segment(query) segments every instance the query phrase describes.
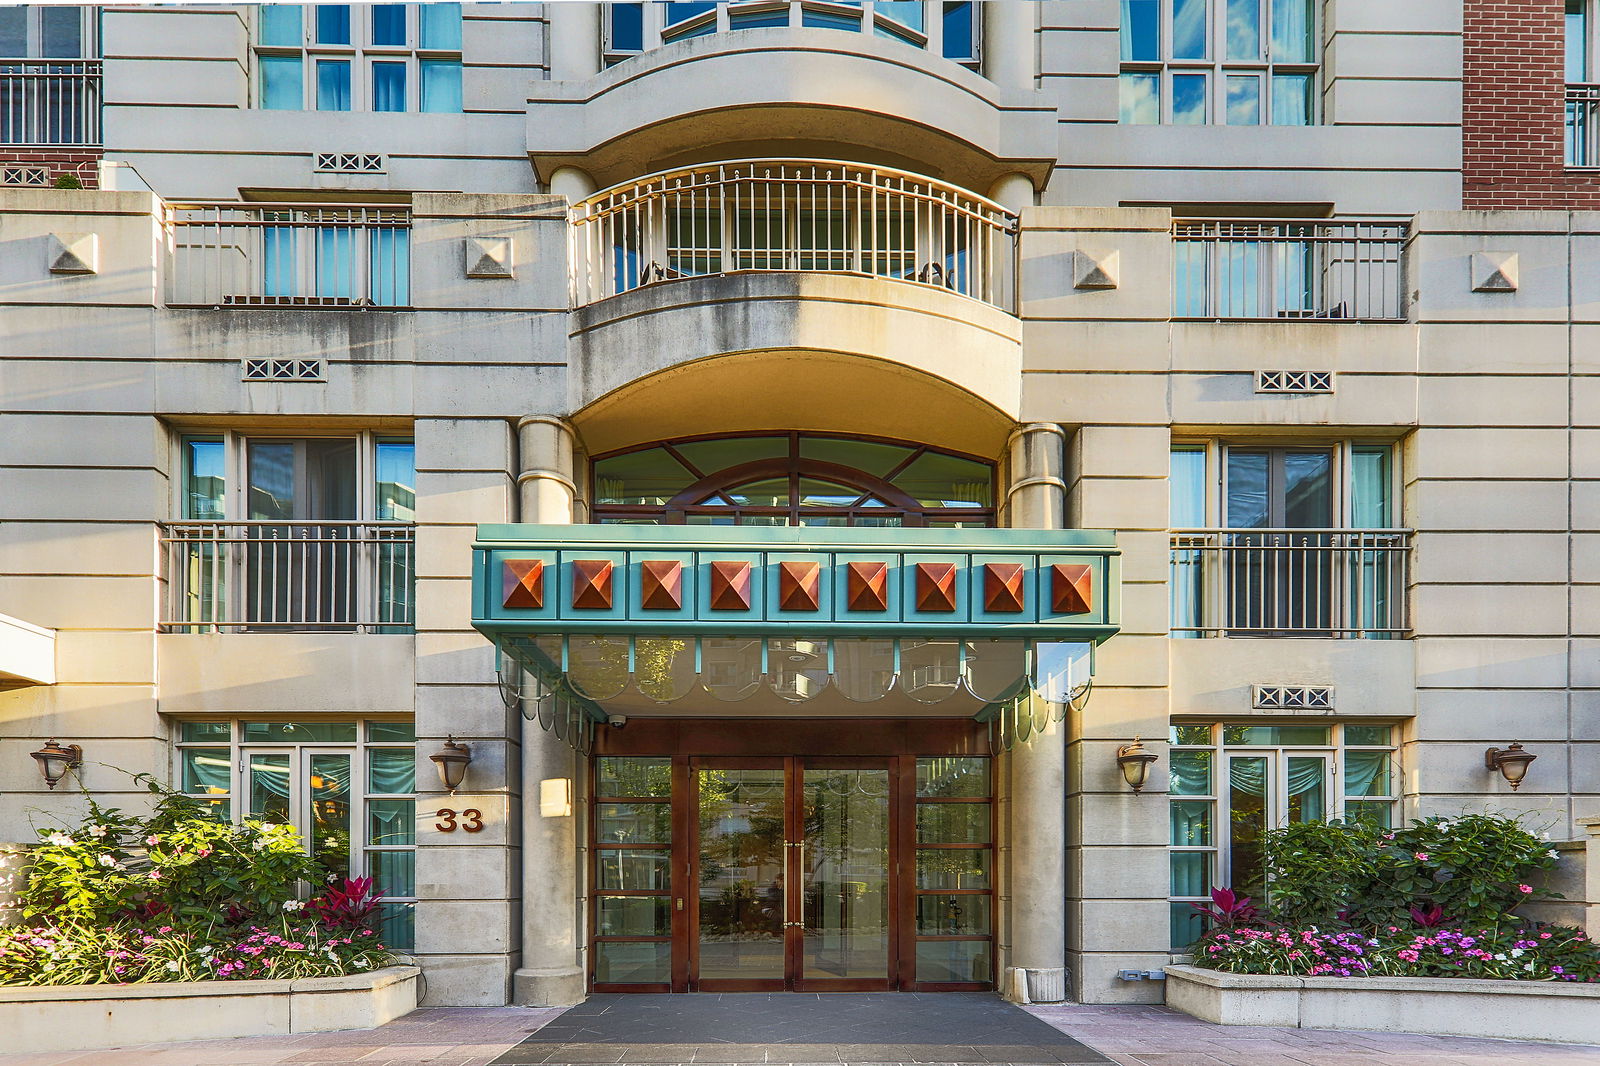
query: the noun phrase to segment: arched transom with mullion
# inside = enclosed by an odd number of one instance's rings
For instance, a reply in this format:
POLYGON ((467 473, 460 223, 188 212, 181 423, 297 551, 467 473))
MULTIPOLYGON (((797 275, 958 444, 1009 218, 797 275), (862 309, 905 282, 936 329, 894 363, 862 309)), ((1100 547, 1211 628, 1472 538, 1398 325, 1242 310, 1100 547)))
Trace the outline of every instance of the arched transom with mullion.
POLYGON ((597 456, 593 464, 594 516, 601 523, 880 526, 988 526, 993 524, 993 465, 982 460, 924 445, 883 439, 792 433, 727 437, 684 438, 597 456))

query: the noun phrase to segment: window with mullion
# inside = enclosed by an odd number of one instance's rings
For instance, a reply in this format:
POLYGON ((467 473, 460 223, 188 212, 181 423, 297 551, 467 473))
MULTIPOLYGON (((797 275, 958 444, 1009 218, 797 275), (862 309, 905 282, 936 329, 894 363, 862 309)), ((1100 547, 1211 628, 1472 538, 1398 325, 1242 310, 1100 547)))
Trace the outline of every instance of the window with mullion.
POLYGON ((431 4, 321 5, 265 5, 259 8, 256 37, 257 82, 256 105, 265 110, 295 110, 456 113, 461 111, 461 20, 459 3, 431 4))
POLYGON ((914 909, 916 982, 931 985, 985 983, 993 981, 993 851, 994 831, 990 759, 968 757, 928 757, 916 759, 915 846, 915 900, 914 909))
POLYGON ((594 759, 593 816, 594 979, 600 984, 666 984, 670 979, 672 919, 672 759, 645 757, 604 757, 594 759))

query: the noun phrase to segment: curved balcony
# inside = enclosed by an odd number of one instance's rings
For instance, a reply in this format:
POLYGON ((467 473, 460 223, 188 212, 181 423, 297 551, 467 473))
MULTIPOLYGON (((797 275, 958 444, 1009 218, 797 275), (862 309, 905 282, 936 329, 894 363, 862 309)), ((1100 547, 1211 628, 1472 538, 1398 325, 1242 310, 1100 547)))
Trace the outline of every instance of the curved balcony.
POLYGON ((1007 174, 1024 173, 1040 186, 1054 164, 1059 142, 1056 104, 1040 91, 1003 88, 951 60, 899 40, 818 28, 770 27, 718 32, 667 43, 584 79, 535 82, 529 89, 527 143, 531 161, 542 182, 563 166, 581 168, 601 187, 668 165, 769 153, 780 142, 790 154, 853 155, 873 162, 916 170, 984 192, 1007 174))

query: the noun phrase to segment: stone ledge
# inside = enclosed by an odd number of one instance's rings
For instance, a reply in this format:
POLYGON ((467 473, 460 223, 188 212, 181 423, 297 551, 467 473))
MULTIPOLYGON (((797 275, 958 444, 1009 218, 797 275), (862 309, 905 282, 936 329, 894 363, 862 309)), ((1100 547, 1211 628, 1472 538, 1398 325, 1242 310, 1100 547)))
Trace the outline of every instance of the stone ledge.
POLYGON ((420 968, 396 965, 365 974, 281 981, 214 981, 108 985, 12 986, 0 988, 0 1032, 7 1033, 7 1052, 63 1051, 146 1043, 373 1028, 411 1012, 417 1006, 420 968))
POLYGON ((1185 965, 1166 966, 1167 1005, 1201 1019, 1218 1024, 1414 1033, 1568 1043, 1592 1043, 1600 1038, 1600 984, 1445 978, 1310 978, 1233 974, 1185 965))

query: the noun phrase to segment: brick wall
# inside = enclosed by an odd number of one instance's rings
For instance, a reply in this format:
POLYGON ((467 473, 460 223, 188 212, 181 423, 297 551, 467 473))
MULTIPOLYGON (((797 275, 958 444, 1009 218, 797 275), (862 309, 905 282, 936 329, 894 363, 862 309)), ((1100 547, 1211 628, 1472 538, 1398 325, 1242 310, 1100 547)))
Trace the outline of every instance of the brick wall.
POLYGON ((35 148, 0 145, 0 172, 14 166, 47 167, 50 173, 46 184, 52 185, 61 174, 75 175, 86 189, 98 187, 98 164, 102 154, 100 148, 35 148))

